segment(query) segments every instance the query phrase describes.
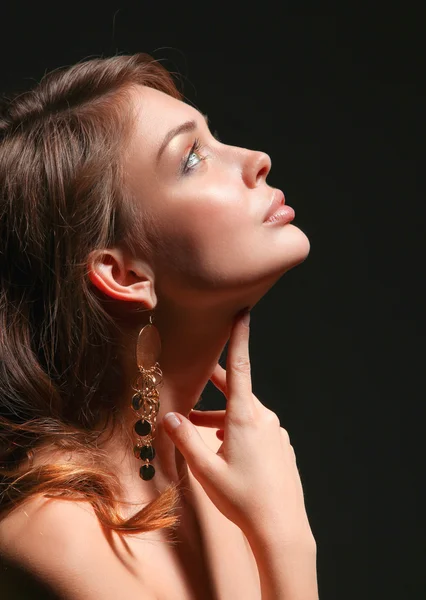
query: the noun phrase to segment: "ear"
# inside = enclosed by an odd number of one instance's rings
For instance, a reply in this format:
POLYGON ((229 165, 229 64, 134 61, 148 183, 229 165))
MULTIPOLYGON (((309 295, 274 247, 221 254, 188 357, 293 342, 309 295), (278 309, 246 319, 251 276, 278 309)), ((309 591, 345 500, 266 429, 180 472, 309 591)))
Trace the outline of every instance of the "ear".
POLYGON ((120 248, 94 250, 89 256, 88 263, 88 275, 91 282, 101 291, 108 296, 119 301, 143 303, 150 311, 156 306, 157 300, 154 289, 154 277, 151 268, 144 262, 128 256, 120 248))

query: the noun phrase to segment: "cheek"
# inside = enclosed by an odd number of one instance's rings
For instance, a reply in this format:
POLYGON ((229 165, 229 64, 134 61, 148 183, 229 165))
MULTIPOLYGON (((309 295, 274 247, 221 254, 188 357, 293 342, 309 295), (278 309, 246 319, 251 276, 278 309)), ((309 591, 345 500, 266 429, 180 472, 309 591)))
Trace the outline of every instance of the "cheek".
POLYGON ((195 239, 202 244, 205 237, 209 239, 214 238, 219 232, 234 231, 238 223, 243 221, 246 215, 246 225, 250 225, 247 213, 244 209, 244 199, 243 194, 239 187, 231 184, 220 181, 210 185, 200 178, 200 183, 192 185, 186 194, 184 193, 173 199, 169 205, 169 213, 176 223, 179 223, 182 234, 195 239))
POLYGON ((211 187, 204 186, 202 190, 171 198, 165 211, 158 220, 162 223, 159 235, 163 242, 162 246, 168 265, 176 270, 208 279, 223 274, 224 266, 229 261, 229 257, 239 255, 243 252, 247 253, 247 245, 254 234, 254 223, 247 210, 243 209, 245 202, 238 190, 231 186, 211 187))

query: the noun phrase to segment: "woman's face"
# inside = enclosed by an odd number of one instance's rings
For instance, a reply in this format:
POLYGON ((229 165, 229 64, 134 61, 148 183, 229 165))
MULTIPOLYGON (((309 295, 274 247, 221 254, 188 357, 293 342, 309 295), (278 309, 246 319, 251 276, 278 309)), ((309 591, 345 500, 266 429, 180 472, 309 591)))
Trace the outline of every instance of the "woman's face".
POLYGON ((221 143, 212 135, 202 114, 189 105, 151 88, 139 85, 133 94, 138 117, 126 164, 128 183, 141 209, 143 228, 153 248, 153 268, 157 296, 166 295, 176 303, 200 302, 201 297, 212 300, 225 294, 243 297, 249 289, 274 282, 287 270, 303 261, 309 253, 310 244, 304 233, 291 223, 264 223, 274 191, 265 181, 272 164, 267 154, 221 143))

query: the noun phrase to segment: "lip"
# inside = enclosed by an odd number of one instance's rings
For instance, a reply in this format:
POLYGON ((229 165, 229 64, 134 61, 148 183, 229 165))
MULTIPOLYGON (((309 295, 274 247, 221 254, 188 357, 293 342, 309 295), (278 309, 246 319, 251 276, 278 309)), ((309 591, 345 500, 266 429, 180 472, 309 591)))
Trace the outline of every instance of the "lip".
POLYGON ((270 218, 280 207, 285 205, 285 197, 282 191, 276 188, 273 193, 268 211, 264 218, 264 222, 270 218))

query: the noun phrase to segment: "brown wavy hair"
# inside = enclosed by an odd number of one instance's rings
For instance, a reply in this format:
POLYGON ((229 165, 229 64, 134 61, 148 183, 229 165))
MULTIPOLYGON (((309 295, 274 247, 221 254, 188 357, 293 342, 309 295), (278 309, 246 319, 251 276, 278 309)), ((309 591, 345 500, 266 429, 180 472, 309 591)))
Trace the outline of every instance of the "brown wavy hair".
POLYGON ((123 244, 132 247, 133 233, 132 197, 127 189, 122 159, 132 134, 133 124, 128 92, 138 85, 145 85, 182 99, 170 73, 149 55, 139 53, 87 60, 49 72, 31 90, 2 98, 0 109, 0 519, 29 497, 39 493, 46 497, 90 502, 100 522, 108 528, 125 533, 141 533, 163 528, 173 528, 180 522, 175 513, 180 501, 177 487, 172 485, 130 518, 123 518, 120 508, 118 479, 108 464, 108 456, 96 446, 98 437, 118 415, 112 399, 124 386, 118 360, 118 326, 87 277, 87 259, 92 250, 123 244), (33 465, 34 451, 43 444, 59 450, 74 450, 79 457, 78 463, 33 465))

